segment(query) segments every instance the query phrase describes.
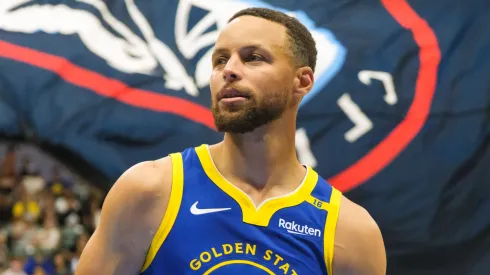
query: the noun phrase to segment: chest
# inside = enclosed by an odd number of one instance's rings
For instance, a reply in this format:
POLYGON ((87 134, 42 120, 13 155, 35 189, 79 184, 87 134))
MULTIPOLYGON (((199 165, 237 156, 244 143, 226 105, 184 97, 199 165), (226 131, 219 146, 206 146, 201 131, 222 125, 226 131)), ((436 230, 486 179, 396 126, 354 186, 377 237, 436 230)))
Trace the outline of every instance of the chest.
MULTIPOLYGON (((325 269, 323 247, 323 230, 298 207, 294 209, 283 209, 278 211, 271 217, 267 226, 259 226, 243 222, 243 215, 242 210, 230 201, 228 205, 213 205, 202 202, 197 204, 184 201, 174 225, 167 239, 160 249, 158 257, 165 260, 158 269, 163 269, 181 274, 252 274, 322 274, 325 269)), ((223 198, 220 203, 228 202, 223 198)))

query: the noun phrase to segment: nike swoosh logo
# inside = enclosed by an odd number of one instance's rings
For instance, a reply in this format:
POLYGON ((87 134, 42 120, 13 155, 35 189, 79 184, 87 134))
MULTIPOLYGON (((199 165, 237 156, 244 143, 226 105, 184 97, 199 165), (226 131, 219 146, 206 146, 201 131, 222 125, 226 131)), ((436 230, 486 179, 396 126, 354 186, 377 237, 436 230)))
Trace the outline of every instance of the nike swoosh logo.
POLYGON ((201 209, 197 208, 198 201, 197 201, 191 206, 190 211, 193 215, 200 215, 212 213, 219 212, 229 210, 232 208, 213 208, 201 209))

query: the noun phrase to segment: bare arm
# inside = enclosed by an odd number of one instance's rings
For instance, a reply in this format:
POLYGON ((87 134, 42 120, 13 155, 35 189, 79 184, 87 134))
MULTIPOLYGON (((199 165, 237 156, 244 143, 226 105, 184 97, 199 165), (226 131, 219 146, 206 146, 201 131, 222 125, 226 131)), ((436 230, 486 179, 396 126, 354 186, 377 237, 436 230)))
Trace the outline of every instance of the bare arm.
POLYGON ((383 239, 379 227, 367 211, 358 205, 343 197, 341 201, 341 205, 337 224, 333 262, 333 275, 386 275, 386 254, 383 239))
POLYGON ((99 225, 91 237, 83 251, 76 269, 75 275, 103 274, 134 275, 139 273, 154 235, 164 215, 171 190, 171 161, 169 157, 156 161, 142 162, 127 170, 116 182, 108 194, 103 205, 99 225))

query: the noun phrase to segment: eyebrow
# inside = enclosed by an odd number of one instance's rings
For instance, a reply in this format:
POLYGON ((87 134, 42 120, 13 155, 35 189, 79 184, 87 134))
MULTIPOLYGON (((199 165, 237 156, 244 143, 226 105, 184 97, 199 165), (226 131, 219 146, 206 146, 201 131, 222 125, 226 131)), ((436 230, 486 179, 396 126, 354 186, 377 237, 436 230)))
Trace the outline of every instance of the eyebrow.
MULTIPOLYGON (((252 44, 250 45, 246 45, 248 46, 241 47, 240 51, 244 50, 248 50, 261 49, 270 52, 270 50, 269 50, 262 45, 260 44, 252 44)), ((226 53, 230 51, 229 50, 225 48, 216 48, 213 53, 212 55, 213 57, 218 54, 222 53, 226 53)))

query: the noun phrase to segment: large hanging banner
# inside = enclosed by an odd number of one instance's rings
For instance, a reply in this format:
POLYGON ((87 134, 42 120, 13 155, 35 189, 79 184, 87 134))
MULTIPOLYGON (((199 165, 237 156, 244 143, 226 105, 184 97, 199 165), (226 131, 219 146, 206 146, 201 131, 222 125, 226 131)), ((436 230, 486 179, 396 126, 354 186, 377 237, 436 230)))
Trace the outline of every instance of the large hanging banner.
POLYGON ((299 111, 296 144, 299 160, 315 168, 322 176, 356 202, 367 208, 381 226, 388 252, 389 275, 487 274, 490 269, 490 182, 489 122, 490 82, 484 73, 490 71, 489 34, 484 26, 490 25, 490 12, 485 0, 458 1, 417 1, 395 0, 369 1, 280 0, 272 1, 178 0, 74 0, 56 1, 0 0, 0 133, 8 136, 19 135, 66 148, 95 167, 112 181, 133 164, 204 143, 215 143, 223 137, 215 131, 210 110, 209 82, 212 48, 220 30, 232 14, 241 9, 252 6, 267 7, 283 11, 297 18, 310 29, 317 43, 318 53, 315 87, 303 101, 299 111))

